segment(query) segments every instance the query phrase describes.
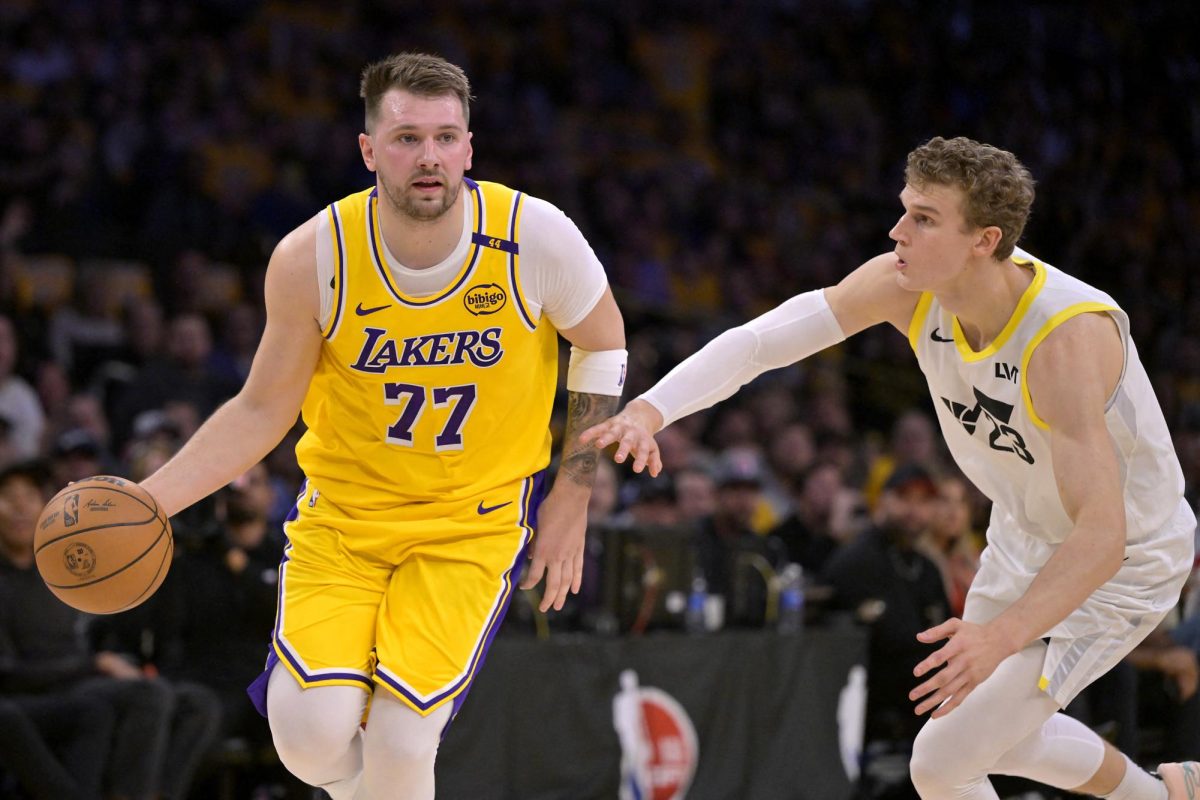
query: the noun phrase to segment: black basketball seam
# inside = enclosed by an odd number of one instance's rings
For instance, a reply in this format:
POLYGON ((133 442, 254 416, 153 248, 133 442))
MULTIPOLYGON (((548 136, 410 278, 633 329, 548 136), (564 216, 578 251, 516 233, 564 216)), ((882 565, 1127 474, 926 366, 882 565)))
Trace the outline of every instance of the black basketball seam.
POLYGON ((151 587, 155 587, 159 577, 163 573, 163 564, 168 564, 173 553, 173 537, 168 539, 168 545, 158 569, 152 579, 144 590, 139 595, 126 605, 108 612, 100 612, 103 613, 118 613, 136 606, 141 603, 144 597, 151 591, 151 587))
POLYGON ((166 527, 160 528, 160 533, 149 547, 126 564, 113 572, 85 583, 71 585, 57 584, 46 582, 46 585, 52 588, 68 590, 73 589, 85 588, 109 579, 128 569, 139 561, 154 549, 167 531, 166 527))
POLYGON ((83 534, 106 529, 143 525, 156 520, 162 522, 162 518, 156 514, 148 519, 126 522, 121 522, 107 523, 77 530, 62 535, 44 542, 35 549, 35 556, 47 547, 63 540, 83 534))

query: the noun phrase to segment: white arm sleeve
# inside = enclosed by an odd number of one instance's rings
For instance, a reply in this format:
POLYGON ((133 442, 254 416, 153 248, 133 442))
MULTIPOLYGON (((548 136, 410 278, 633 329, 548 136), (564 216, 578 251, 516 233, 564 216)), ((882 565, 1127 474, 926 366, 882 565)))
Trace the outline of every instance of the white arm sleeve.
POLYGON ((741 326, 727 330, 678 365, 640 398, 654 406, 664 417, 663 428, 683 417, 728 398, 744 385, 765 371, 789 365, 844 340, 845 335, 825 298, 823 289, 796 296, 763 315, 741 326))
POLYGON ((549 202, 527 195, 521 222, 520 263, 521 288, 535 318, 544 312, 557 330, 575 327, 589 314, 603 295, 608 282, 603 268, 588 242, 573 222, 560 210, 549 202))

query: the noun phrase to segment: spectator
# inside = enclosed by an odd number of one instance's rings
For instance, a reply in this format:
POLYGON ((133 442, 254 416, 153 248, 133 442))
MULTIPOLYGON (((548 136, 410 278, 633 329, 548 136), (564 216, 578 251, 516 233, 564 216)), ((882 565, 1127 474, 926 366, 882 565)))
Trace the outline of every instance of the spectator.
POLYGON ((238 737, 260 748, 271 741, 268 729, 247 698, 244 690, 262 670, 265 648, 273 625, 282 543, 269 528, 267 514, 272 498, 266 466, 259 462, 222 492, 223 520, 219 535, 207 540, 199 551, 183 554, 174 566, 170 585, 165 588, 159 623, 162 641, 155 663, 160 673, 178 684, 200 684, 210 688, 217 698, 221 712, 220 734, 223 738, 238 737))
POLYGON ((17 335, 10 317, 0 314, 0 415, 8 422, 11 451, 17 459, 30 458, 38 454, 45 420, 45 416, 37 395, 29 384, 15 373, 19 355, 17 335))
POLYGON ((929 526, 935 511, 937 488, 929 472, 914 463, 895 470, 884 484, 873 526, 834 555, 826 565, 822 578, 833 590, 831 606, 850 611, 870 627, 868 666, 868 695, 864 744, 863 792, 870 797, 917 798, 906 769, 912 743, 926 718, 914 716, 908 694, 916 684, 905 666, 914 666, 938 647, 919 643, 915 635, 949 617, 949 604, 938 567, 916 549, 917 541, 929 526))
POLYGON ((930 525, 918 544, 919 549, 938 566, 942 576, 953 617, 962 617, 967 592, 978 569, 981 549, 978 535, 971 529, 971 508, 969 496, 970 488, 962 476, 950 474, 938 479, 938 502, 930 525))
POLYGON ((787 563, 785 547, 776 537, 755 533, 752 522, 762 503, 763 469, 759 460, 736 453, 724 456, 718 466, 716 508, 710 516, 700 521, 696 536, 697 562, 707 584, 708 593, 725 597, 725 621, 729 626, 758 627, 766 622, 768 586, 774 573, 787 563))
POLYGON ((65 693, 51 693, 42 695, 0 695, 0 791, 4 791, 6 771, 35 800, 58 800, 62 798, 97 800, 101 797, 101 781, 114 726, 113 711, 104 699, 65 693))
POLYGON ((832 462, 818 461, 794 479, 793 490, 793 512, 771 532, 785 544, 790 561, 801 565, 807 574, 818 575, 829 559, 843 543, 851 538, 855 523, 853 508, 862 502, 855 492, 844 485, 840 468, 832 462))
POLYGON ((211 335, 207 321, 197 314, 184 314, 172 320, 168 326, 166 358, 152 361, 142 368, 127 388, 115 409, 116 430, 120 432, 122 442, 129 435, 133 421, 143 411, 163 408, 173 401, 184 401, 194 407, 202 418, 208 416, 219 404, 237 392, 238 384, 226 377, 222 377, 210 368, 209 361, 212 351, 211 335))
POLYGON ((26 462, 0 472, 0 673, 0 693, 68 694, 105 700, 116 716, 115 732, 104 784, 109 792, 133 800, 148 800, 158 794, 173 702, 171 690, 161 682, 147 679, 136 667, 120 655, 106 651, 94 652, 87 640, 88 616, 67 606, 51 594, 34 568, 33 538, 36 520, 46 500, 44 467, 26 462))
POLYGON ((1157 631, 1140 644, 1126 659, 1144 674, 1140 684, 1142 699, 1140 705, 1142 719, 1162 726, 1164 730, 1162 760, 1194 758, 1200 750, 1200 694, 1197 689, 1200 678, 1200 616, 1194 613, 1173 629, 1157 631))
POLYGON ((893 427, 888 451, 880 455, 870 466, 864 491, 869 509, 874 509, 882 487, 891 473, 903 465, 916 464, 933 473, 937 473, 939 464, 938 449, 938 437, 933 422, 926 413, 913 409, 900 414, 893 427))
POLYGON ((673 473, 679 513, 682 521, 693 525, 703 519, 710 517, 717 509, 717 487, 713 476, 709 470, 699 467, 687 467, 673 473))

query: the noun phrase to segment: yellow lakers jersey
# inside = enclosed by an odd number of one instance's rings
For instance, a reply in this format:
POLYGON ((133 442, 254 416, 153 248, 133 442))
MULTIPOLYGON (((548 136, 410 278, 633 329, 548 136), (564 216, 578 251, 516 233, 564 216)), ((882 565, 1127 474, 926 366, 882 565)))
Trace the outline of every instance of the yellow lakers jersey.
POLYGON ((547 319, 534 320, 519 289, 521 193, 500 185, 464 179, 466 199, 474 210, 474 228, 467 258, 446 289, 426 297, 412 297, 399 290, 385 261, 375 188, 346 197, 328 207, 335 258, 334 300, 319 361, 301 410, 308 429, 296 448, 298 460, 309 480, 335 504, 351 508, 380 509, 412 502, 453 501, 505 485, 543 469, 550 459, 549 421, 557 380, 557 333, 547 319))

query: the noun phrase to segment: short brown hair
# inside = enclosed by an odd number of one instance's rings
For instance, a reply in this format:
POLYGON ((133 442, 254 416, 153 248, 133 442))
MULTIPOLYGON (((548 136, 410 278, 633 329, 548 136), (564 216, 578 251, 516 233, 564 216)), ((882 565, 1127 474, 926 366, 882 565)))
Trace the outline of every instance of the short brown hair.
POLYGON ((905 172, 905 182, 918 189, 930 184, 951 186, 961 189, 965 196, 963 212, 966 223, 973 229, 991 226, 1000 228, 1002 236, 992 256, 999 261, 1010 257, 1028 220, 1035 195, 1033 178, 1027 168, 1010 152, 963 137, 948 139, 935 137, 908 154, 905 172))
POLYGON ((360 97, 365 101, 366 127, 369 133, 377 116, 382 96, 391 89, 398 89, 423 97, 456 96, 462 104, 465 121, 469 122, 469 104, 471 99, 469 79, 461 68, 437 56, 427 54, 406 52, 394 55, 368 65, 362 72, 360 86, 360 97))

